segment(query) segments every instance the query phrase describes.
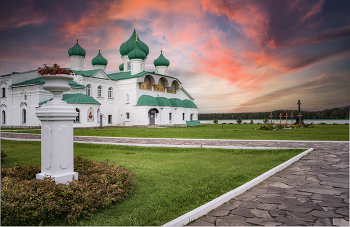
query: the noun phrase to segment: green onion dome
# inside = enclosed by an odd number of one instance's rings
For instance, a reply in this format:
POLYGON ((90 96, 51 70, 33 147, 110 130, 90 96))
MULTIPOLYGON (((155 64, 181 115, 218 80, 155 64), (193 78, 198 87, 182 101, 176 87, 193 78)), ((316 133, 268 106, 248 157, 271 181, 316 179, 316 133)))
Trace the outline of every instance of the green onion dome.
POLYGON ((76 55, 85 57, 86 55, 86 54, 85 50, 81 47, 80 46, 78 43, 78 39, 74 47, 70 48, 68 51, 69 56, 71 56, 76 55))
POLYGON ((161 53, 159 57, 155 60, 154 61, 154 65, 157 66, 169 66, 170 64, 169 60, 167 60, 163 55, 161 50, 161 53))
POLYGON ((123 63, 119 65, 119 69, 120 71, 124 71, 124 64, 123 63))
POLYGON ((146 58, 146 54, 139 48, 138 42, 135 42, 136 44, 134 49, 128 53, 128 57, 130 60, 133 59, 140 59, 144 60, 146 58))
POLYGON ((98 55, 94 58, 93 58, 91 62, 92 62, 92 65, 102 65, 106 66, 108 63, 108 61, 101 55, 100 50, 99 51, 98 55))
MULTIPOLYGON (((136 38, 136 33, 135 28, 133 32, 133 33, 129 39, 120 46, 120 53, 122 56, 127 55, 128 55, 130 51, 131 51, 135 48, 136 44, 135 42, 136 38)), ((146 55, 146 57, 149 53, 149 49, 148 46, 139 39, 139 35, 137 38, 139 47, 146 55)))

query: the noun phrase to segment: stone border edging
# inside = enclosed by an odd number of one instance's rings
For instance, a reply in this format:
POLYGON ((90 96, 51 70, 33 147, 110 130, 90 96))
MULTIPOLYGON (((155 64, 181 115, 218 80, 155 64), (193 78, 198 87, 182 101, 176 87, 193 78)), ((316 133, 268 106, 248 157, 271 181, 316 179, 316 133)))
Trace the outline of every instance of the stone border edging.
POLYGON ((312 147, 306 151, 294 157, 272 169, 268 171, 254 179, 235 189, 197 208, 171 221, 162 226, 182 226, 187 224, 192 221, 197 219, 208 213, 212 210, 218 207, 224 203, 237 196, 243 193, 252 187, 260 183, 264 180, 278 172, 284 169, 293 163, 309 153, 314 149, 312 147))

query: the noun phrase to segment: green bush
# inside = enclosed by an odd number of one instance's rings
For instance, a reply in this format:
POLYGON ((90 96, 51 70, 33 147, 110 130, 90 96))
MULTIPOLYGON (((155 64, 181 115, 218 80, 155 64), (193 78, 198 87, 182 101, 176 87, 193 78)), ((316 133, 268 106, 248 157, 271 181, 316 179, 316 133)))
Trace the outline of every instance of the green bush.
POLYGON ((133 181, 136 174, 131 173, 122 166, 115 166, 107 160, 103 162, 91 161, 78 156, 74 160, 75 166, 74 171, 79 172, 79 181, 73 181, 67 185, 54 182, 52 178, 45 178, 42 180, 35 179, 35 174, 40 172, 40 168, 33 165, 24 165, 17 162, 13 168, 1 168, 1 173, 2 177, 1 182, 1 225, 8 225, 43 225, 61 216, 66 217, 68 224, 72 224, 81 217, 90 215, 98 209, 105 208, 114 203, 120 202, 124 200, 134 191, 136 185, 133 181))
POLYGON ((307 126, 307 128, 318 128, 318 126, 316 125, 312 125, 314 124, 307 126))
POLYGON ((7 156, 3 150, 1 150, 1 160, 4 160, 5 156, 6 158, 7 156))
POLYGON ((322 122, 319 124, 324 125, 327 123, 322 122))
POLYGON ((260 128, 260 130, 268 130, 268 127, 266 125, 262 125, 260 128))
POLYGON ((269 123, 268 122, 268 120, 265 116, 265 120, 264 118, 263 122, 265 124, 269 123))
POLYGON ((242 121, 241 117, 237 117, 236 121, 239 125, 240 123, 241 125, 242 121))
POLYGON ((218 123, 218 119, 216 117, 213 121, 214 124, 217 124, 218 123))
POLYGON ((275 129, 275 125, 271 124, 268 124, 267 126, 268 130, 274 130, 275 129))
POLYGON ((276 127, 279 129, 283 129, 283 124, 276 124, 276 127))
POLYGON ((254 124, 254 122, 251 118, 250 124, 254 124))
POLYGON ((349 125, 349 123, 345 123, 345 125, 349 125))
POLYGON ((300 124, 296 124, 295 127, 297 128, 301 128, 303 126, 300 124))

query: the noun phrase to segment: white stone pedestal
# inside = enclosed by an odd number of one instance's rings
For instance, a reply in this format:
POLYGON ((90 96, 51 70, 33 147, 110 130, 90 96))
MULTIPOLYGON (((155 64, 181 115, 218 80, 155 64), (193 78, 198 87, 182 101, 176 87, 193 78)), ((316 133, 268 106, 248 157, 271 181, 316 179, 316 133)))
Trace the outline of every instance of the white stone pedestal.
POLYGON ((37 116, 41 122, 41 173, 36 175, 36 179, 42 179, 46 176, 52 177, 57 183, 67 183, 72 181, 73 177, 77 180, 78 178, 78 173, 74 172, 73 153, 73 122, 77 114, 74 107, 61 100, 62 92, 70 89, 68 82, 73 79, 73 76, 67 75, 47 75, 40 77, 46 80, 43 88, 52 92, 54 96, 53 100, 48 102, 39 108, 36 113, 37 116))

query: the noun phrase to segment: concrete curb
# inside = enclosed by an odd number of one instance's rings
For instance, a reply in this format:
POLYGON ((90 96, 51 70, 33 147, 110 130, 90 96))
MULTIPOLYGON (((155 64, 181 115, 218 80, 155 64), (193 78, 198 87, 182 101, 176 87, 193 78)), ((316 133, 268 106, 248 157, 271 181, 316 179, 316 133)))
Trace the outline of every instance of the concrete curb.
POLYGON ((197 219, 202 216, 226 202, 235 197, 243 193, 252 187, 260 183, 264 180, 278 172, 284 169, 307 154, 313 150, 313 148, 311 148, 306 151, 296 156, 274 168, 256 178, 237 188, 211 201, 185 214, 163 225, 164 226, 182 226, 187 224, 192 221, 197 219))

